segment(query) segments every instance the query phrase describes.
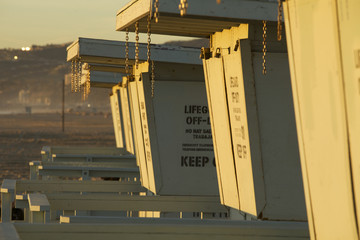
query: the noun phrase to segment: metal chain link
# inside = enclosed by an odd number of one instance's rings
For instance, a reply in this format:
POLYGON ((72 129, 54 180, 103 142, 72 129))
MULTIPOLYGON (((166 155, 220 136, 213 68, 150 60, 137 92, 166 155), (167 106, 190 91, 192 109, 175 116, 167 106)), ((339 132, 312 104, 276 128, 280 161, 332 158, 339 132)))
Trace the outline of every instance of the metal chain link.
POLYGON ((90 94, 91 90, 91 81, 90 83, 91 79, 91 75, 90 66, 89 68, 89 72, 87 78, 87 96, 90 94))
POLYGON ((90 94, 90 75, 91 71, 90 70, 90 65, 87 70, 88 70, 85 83, 84 82, 83 93, 83 100, 86 101, 84 100, 88 99, 88 95, 90 94))
POLYGON ((78 79, 78 92, 81 92, 81 82, 82 68, 82 64, 80 59, 79 58, 78 67, 78 76, 79 74, 78 79))
POLYGON ((277 26, 277 40, 280 41, 281 41, 282 37, 282 12, 283 10, 282 5, 282 1, 280 0, 278 0, 278 9, 277 26))
POLYGON ((149 63, 151 56, 151 46, 150 48, 151 40, 151 18, 149 14, 147 24, 147 37, 148 35, 147 44, 147 60, 149 63))
POLYGON ((135 44, 135 63, 136 69, 138 69, 139 59, 139 22, 136 22, 135 25, 135 35, 136 33, 135 41, 136 39, 135 44))
POLYGON ((155 83, 155 65, 154 61, 151 61, 151 66, 152 64, 151 69, 151 97, 154 97, 155 83))
POLYGON ((86 86, 87 82, 84 83, 83 92, 83 101, 85 101, 87 97, 86 89, 88 88, 86 88, 87 84, 86 86))
POLYGON ((266 61, 267 45, 266 39, 267 37, 267 21, 263 21, 263 43, 262 41, 263 47, 263 57, 262 55, 263 62, 262 67, 263 65, 263 69, 262 71, 263 75, 266 75, 266 61))
POLYGON ((154 15, 155 23, 158 23, 159 21, 159 0, 155 0, 154 5, 155 10, 154 15))
POLYGON ((125 41, 126 39, 125 46, 125 69, 127 75, 129 72, 129 30, 130 29, 126 28, 126 36, 125 41))
MULTIPOLYGON (((147 29, 148 33, 147 56, 147 60, 148 64, 150 64, 151 56, 151 22, 151 18, 149 14, 148 21, 147 29)), ((155 80, 154 67, 155 69, 154 63, 155 62, 151 61, 152 66, 151 67, 151 97, 154 97, 154 90, 155 80)))
POLYGON ((75 78, 74 79, 74 91, 76 94, 77 90, 78 76, 77 70, 78 71, 77 65, 78 67, 78 63, 77 59, 75 59, 74 64, 74 71, 75 69, 74 74, 75 78))
POLYGON ((74 88, 75 74, 74 64, 74 60, 72 60, 71 63, 71 92, 74 92, 74 88))
POLYGON ((187 0, 180 0, 179 8, 180 12, 181 17, 182 16, 186 15, 188 6, 188 4, 187 0))

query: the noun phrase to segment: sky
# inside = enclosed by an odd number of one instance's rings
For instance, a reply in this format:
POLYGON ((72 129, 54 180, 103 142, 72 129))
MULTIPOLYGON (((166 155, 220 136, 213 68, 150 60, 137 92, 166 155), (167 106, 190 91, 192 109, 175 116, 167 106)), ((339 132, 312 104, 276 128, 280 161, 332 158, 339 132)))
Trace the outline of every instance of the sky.
MULTIPOLYGON (((116 17, 116 12, 131 0, 34 0, 0 0, 0 48, 20 48, 35 45, 58 44, 72 42, 79 37, 84 37, 114 40, 125 40, 125 33, 115 31, 116 17)), ((184 38, 159 35, 152 35, 152 43, 162 43, 169 40, 179 40, 184 38)), ((140 35, 140 42, 146 42, 146 35, 140 35)), ((130 40, 134 39, 134 35, 130 35, 130 40)))

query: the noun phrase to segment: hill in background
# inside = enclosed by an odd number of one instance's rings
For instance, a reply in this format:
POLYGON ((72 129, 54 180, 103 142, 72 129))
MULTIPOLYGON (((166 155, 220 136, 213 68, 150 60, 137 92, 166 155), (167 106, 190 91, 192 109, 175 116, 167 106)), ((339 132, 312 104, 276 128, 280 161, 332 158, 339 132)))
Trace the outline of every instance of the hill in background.
MULTIPOLYGON (((33 112, 55 112, 61 110, 62 102, 62 83, 65 74, 70 73, 70 64, 66 62, 66 48, 70 43, 60 45, 32 46, 30 51, 23 51, 20 49, 0 49, 0 113, 24 113, 26 105, 31 107, 33 112)), ((82 102, 82 94, 71 93, 69 85, 66 85, 65 94, 65 106, 68 111, 78 110, 83 111, 100 111, 109 112, 110 108, 108 96, 109 89, 104 89, 92 88, 89 98, 86 102, 82 102)), ((198 39, 190 41, 172 41, 164 44, 190 47, 197 47, 208 46, 208 39, 198 39)))

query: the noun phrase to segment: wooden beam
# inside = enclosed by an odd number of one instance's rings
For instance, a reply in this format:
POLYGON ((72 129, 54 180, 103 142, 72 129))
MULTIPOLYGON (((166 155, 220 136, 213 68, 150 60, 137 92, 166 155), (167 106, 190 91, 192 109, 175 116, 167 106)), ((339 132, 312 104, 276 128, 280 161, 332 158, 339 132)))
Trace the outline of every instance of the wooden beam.
POLYGON ((130 182, 110 181, 87 181, 65 180, 18 180, 16 187, 18 192, 74 192, 96 192, 100 193, 111 192, 146 192, 146 189, 141 186, 140 182, 128 181, 130 182))
POLYGON ((124 211, 122 210, 131 211, 150 211, 173 212, 227 212, 228 210, 225 206, 221 205, 218 197, 203 197, 181 196, 149 196, 105 194, 107 195, 99 194, 89 194, 81 195, 77 194, 55 193, 53 194, 49 193, 46 194, 51 206, 51 210, 103 210, 124 211))
POLYGON ((16 230, 23 240, 44 239, 62 240, 60 239, 75 240, 84 239, 91 240, 100 239, 104 240, 111 239, 130 239, 141 240, 145 239, 164 240, 170 239, 175 240, 181 239, 198 240, 225 239, 230 240, 240 239, 247 240, 269 240, 290 239, 294 240, 309 239, 307 223, 289 222, 249 221, 226 221, 200 220, 196 223, 188 222, 181 219, 176 222, 171 220, 167 223, 157 223, 157 219, 152 219, 153 223, 148 223, 140 224, 136 223, 122 224, 45 224, 45 225, 17 223, 15 225, 16 230))

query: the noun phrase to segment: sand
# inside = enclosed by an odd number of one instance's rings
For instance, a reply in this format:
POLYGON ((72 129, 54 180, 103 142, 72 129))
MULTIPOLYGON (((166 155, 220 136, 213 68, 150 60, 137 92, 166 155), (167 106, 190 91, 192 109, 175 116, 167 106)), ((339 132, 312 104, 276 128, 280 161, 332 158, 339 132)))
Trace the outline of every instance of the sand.
POLYGON ((34 114, 30 115, 24 114, 4 115, 0 115, 0 182, 5 178, 12 179, 29 179, 29 162, 41 159, 40 151, 43 146, 115 146, 115 141, 111 114, 99 114, 71 113, 65 114, 65 132, 62 132, 61 114, 51 113, 53 114, 34 114))

